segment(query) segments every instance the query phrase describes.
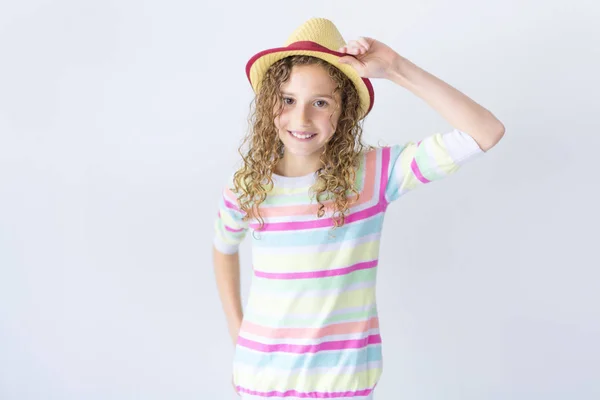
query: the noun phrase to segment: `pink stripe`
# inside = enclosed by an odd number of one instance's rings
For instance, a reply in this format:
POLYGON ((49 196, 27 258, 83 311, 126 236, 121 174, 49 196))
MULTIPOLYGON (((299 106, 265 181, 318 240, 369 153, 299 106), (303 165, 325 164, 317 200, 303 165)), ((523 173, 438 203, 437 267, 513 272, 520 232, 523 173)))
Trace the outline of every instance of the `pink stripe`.
POLYGON ((385 198, 386 187, 386 183, 388 180, 388 171, 390 156, 390 151, 391 151, 390 147, 384 147, 382 150, 382 167, 380 181, 380 191, 379 198, 381 203, 387 205, 387 202, 385 198))
POLYGON ((243 320, 240 330, 240 334, 248 333, 248 334, 260 336, 272 339, 284 339, 288 338, 301 339, 318 339, 326 336, 337 335, 346 335, 354 333, 363 333, 372 329, 379 328, 379 321, 377 315, 360 321, 346 322, 329 325, 317 328, 274 328, 253 323, 247 320, 243 320))
POLYGON ((305 272, 279 273, 263 272, 255 270, 255 274, 257 277, 273 279, 305 279, 326 277, 344 275, 354 271, 372 268, 377 265, 377 260, 373 260, 355 264, 347 267, 336 269, 325 270, 305 272))
MULTIPOLYGON (((232 228, 226 225, 226 224, 222 224, 226 227, 225 228, 227 231, 237 233, 243 231, 243 228, 238 229, 232 228)), ((226 204, 230 209, 236 206, 234 206, 226 200, 225 201, 226 204), (229 205, 233 206, 233 207, 229 207, 229 205)), ((218 216, 220 219, 221 215, 220 211, 218 211, 218 212, 218 216)))
MULTIPOLYGON (((242 228, 238 229, 232 228, 226 225, 226 224, 222 224, 224 225, 226 230, 235 233, 240 232, 244 230, 242 228)), ((220 219, 221 215, 220 211, 218 211, 218 212, 218 216, 220 219)))
MULTIPOLYGON (((304 221, 273 223, 265 223, 262 231, 286 231, 291 230, 312 229, 328 227, 334 225, 332 218, 325 218, 327 219, 304 221)), ((376 215, 385 210, 385 205, 381 203, 376 204, 376 205, 361 211, 348 215, 345 219, 345 223, 356 222, 370 217, 376 215)), ((258 229, 259 223, 253 223, 249 225, 254 229, 258 229)))
MULTIPOLYGON (((388 167, 390 156, 390 148, 385 146, 382 150, 382 171, 380 179, 379 197, 380 201, 376 205, 361 211, 351 214, 345 218, 345 223, 355 222, 368 218, 386 210, 387 206, 385 199, 385 182, 387 182, 388 167)), ((270 223, 264 222, 263 231, 282 231, 308 229, 313 229, 329 227, 334 225, 332 218, 327 218, 316 220, 290 222, 270 223)), ((373 161, 368 162, 365 173, 366 177, 372 175, 373 179, 372 184, 365 185, 365 191, 368 191, 369 196, 364 196, 365 193, 361 194, 363 202, 370 198, 374 193, 375 179, 374 179, 376 167, 374 163, 375 159, 369 159, 373 161)), ((249 225, 254 229, 258 229, 260 225, 256 222, 249 225)), ((368 156, 376 154, 373 150, 368 156)))
POLYGON ((256 396, 267 397, 285 397, 292 396, 295 398, 342 398, 364 396, 369 395, 374 389, 364 389, 355 391, 335 392, 301 392, 294 390, 288 390, 284 392, 277 391, 263 392, 256 391, 244 388, 240 386, 235 386, 239 393, 240 392, 256 396))
MULTIPOLYGON (((371 151, 366 154, 366 158, 364 170, 364 178, 363 187, 359 199, 353 206, 356 207, 372 201, 375 193, 376 180, 375 180, 377 168, 376 161, 376 151, 371 151)), ((262 218, 285 217, 304 215, 316 215, 319 207, 319 204, 305 204, 298 206, 291 206, 279 205, 275 202, 272 206, 262 206, 261 213, 262 218)), ((334 201, 329 200, 324 202, 326 212, 331 212, 334 208, 334 201)))
POLYGON ((229 201, 230 200, 224 199, 224 202, 227 208, 232 209, 236 211, 241 211, 238 207, 238 206, 229 201))
MULTIPOLYGON (((416 162, 416 158, 413 158, 412 162, 411 163, 411 169, 418 180, 424 183, 429 183, 430 181, 422 175, 422 174, 417 163, 416 162)), ((416 147, 418 148, 423 140, 421 140, 417 142, 416 147)))
POLYGON ((429 183, 430 181, 423 176, 416 162, 416 158, 415 160, 414 157, 411 163, 411 168, 414 174, 417 178, 420 181, 424 183, 429 183))
POLYGON ((237 344, 250 349, 267 353, 274 352, 282 352, 303 354, 306 353, 315 353, 320 351, 333 350, 356 349, 363 348, 371 344, 377 344, 381 343, 381 338, 379 334, 374 334, 362 339, 324 342, 319 344, 311 345, 281 344, 273 344, 271 345, 249 340, 238 335, 237 344))

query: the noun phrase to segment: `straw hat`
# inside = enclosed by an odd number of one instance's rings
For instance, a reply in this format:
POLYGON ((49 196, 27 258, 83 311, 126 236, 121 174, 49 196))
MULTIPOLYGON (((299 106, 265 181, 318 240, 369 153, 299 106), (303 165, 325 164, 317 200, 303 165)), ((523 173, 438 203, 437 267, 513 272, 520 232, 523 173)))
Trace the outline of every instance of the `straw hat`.
POLYGON ((361 77, 352 66, 338 62, 338 58, 350 55, 336 51, 346 44, 339 31, 331 21, 323 18, 311 18, 295 30, 288 39, 283 47, 272 48, 257 53, 247 62, 246 73, 253 89, 257 94, 266 71, 273 64, 283 58, 293 55, 310 55, 325 60, 339 69, 348 76, 358 91, 361 105, 361 118, 367 115, 373 107, 374 99, 374 93, 372 85, 369 79, 361 77))

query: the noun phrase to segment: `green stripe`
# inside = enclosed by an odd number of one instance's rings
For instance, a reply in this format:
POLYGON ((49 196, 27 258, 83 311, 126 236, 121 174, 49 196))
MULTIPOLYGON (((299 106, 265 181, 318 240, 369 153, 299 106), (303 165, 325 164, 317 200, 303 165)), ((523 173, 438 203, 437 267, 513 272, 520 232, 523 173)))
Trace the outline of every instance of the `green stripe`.
POLYGON ((258 290, 261 292, 279 292, 292 291, 296 293, 306 290, 322 290, 332 288, 339 288, 360 282, 375 281, 377 271, 377 267, 355 271, 349 274, 327 277, 303 279, 276 279, 262 278, 254 276, 252 283, 252 290, 258 290))

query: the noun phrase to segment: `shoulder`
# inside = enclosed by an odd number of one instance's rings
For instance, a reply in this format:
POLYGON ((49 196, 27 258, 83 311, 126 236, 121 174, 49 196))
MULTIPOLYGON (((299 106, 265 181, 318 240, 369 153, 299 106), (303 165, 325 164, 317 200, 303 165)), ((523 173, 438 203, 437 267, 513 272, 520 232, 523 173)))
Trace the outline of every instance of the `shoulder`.
POLYGON ((221 189, 223 197, 227 200, 234 203, 238 202, 239 193, 239 189, 236 189, 236 175, 239 170, 230 170, 225 176, 221 189))
POLYGON ((398 157, 402 151, 406 146, 401 144, 393 144, 389 145, 385 144, 385 145, 372 146, 372 147, 364 151, 364 161, 366 165, 376 169, 384 169, 388 168, 390 162, 394 162, 398 157))

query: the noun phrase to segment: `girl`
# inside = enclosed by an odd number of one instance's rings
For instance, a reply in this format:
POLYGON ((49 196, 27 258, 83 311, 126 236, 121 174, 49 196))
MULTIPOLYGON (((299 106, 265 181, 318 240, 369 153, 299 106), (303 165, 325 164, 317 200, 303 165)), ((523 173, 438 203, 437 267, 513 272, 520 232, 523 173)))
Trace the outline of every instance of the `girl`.
POLYGON ((361 37, 346 44, 332 21, 315 17, 300 26, 290 37, 284 47, 262 51, 250 59, 245 70, 256 95, 252 129, 240 149, 243 165, 231 176, 224 189, 215 226, 214 263, 217 285, 235 350, 233 364, 233 386, 243 399, 301 399, 310 398, 371 399, 382 372, 382 345, 378 322, 375 289, 380 237, 384 215, 388 204, 415 188, 453 173, 463 164, 493 147, 504 135, 504 125, 488 111, 457 90, 421 69, 384 44, 372 38, 361 37), (373 106, 374 94, 369 78, 387 79, 413 92, 437 111, 455 128, 449 132, 433 134, 419 142, 387 147, 372 147, 362 143, 362 122, 373 106), (253 275, 246 311, 241 311, 238 246, 249 230, 253 235, 253 275))

